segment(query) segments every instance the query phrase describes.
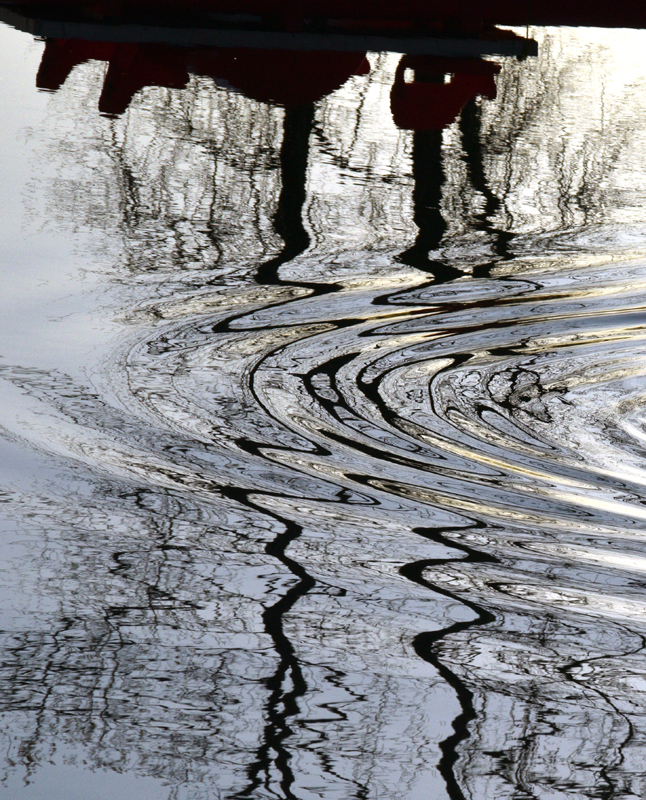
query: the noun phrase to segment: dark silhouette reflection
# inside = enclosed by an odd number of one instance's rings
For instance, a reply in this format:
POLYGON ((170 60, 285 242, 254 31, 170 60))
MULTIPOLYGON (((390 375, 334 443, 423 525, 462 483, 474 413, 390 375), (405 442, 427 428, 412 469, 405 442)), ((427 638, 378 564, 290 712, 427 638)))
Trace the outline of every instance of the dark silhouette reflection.
MULTIPOLYGON (((441 209, 444 179, 442 150, 443 130, 457 118, 462 108, 479 96, 494 99, 496 95, 494 76, 501 70, 498 64, 472 59, 445 59, 422 57, 403 57, 398 66, 391 94, 391 105, 394 121, 400 127, 414 130, 412 150, 414 221, 419 230, 415 244, 399 256, 402 263, 432 274, 437 283, 443 283, 461 276, 462 271, 441 260, 429 258, 429 252, 438 249, 448 227, 441 209)), ((487 191, 486 182, 482 168, 478 172, 472 168, 474 183, 478 181, 477 189, 487 191)), ((490 211, 483 216, 485 220, 490 211)))
MULTIPOLYGON (((298 701, 306 696, 308 688, 301 665, 292 642, 285 632, 284 620, 295 604, 314 587, 315 581, 303 566, 286 554, 288 546, 302 535, 302 527, 285 518, 274 515, 280 526, 284 526, 284 531, 265 546, 265 552, 285 566, 296 579, 294 585, 278 600, 264 609, 262 617, 265 630, 270 637, 279 656, 279 661, 276 671, 264 681, 268 695, 265 708, 266 723, 264 727, 262 741, 252 762, 247 768, 249 784, 234 796, 243 800, 253 797, 258 787, 262 786, 270 792, 275 769, 280 776, 278 784, 284 798, 292 800, 297 796, 293 794, 294 775, 291 763, 288 738, 292 732, 290 723, 301 710, 298 701)), ((246 493, 235 490, 229 492, 231 497, 263 513, 267 511, 256 506, 246 493)))
POLYGON ((310 237, 303 223, 303 210, 306 199, 306 187, 310 137, 312 132, 314 119, 314 107, 312 103, 285 109, 283 136, 280 154, 281 188, 276 211, 273 218, 275 231, 283 240, 284 246, 281 252, 275 257, 261 266, 257 272, 257 280, 261 283, 276 284, 281 283, 278 272, 282 265, 292 260, 305 251, 310 243, 310 237))
POLYGON ((441 283, 452 280, 463 275, 462 271, 440 261, 429 259, 429 251, 439 248, 447 228, 441 208, 444 173, 442 165, 442 130, 424 130, 413 133, 413 150, 412 154, 414 186, 413 194, 414 212, 413 220, 419 230, 414 245, 399 256, 402 263, 432 274, 436 282, 441 283))
MULTIPOLYGON (((475 619, 464 622, 459 622, 438 631, 419 634, 414 641, 414 647, 419 656, 433 665, 451 687, 455 690, 461 704, 461 713, 451 722, 454 732, 440 743, 442 755, 438 768, 445 781, 450 800, 465 800, 465 795, 459 783, 454 769, 459 757, 459 745, 470 736, 469 724, 478 717, 474 705, 474 693, 467 684, 442 658, 437 646, 439 642, 455 634, 470 630, 474 627, 492 623, 495 619, 494 615, 485 607, 466 598, 459 598, 452 592, 440 586, 435 585, 424 577, 425 570, 447 562, 435 559, 406 564, 400 569, 400 573, 410 580, 435 592, 450 598, 459 600, 474 613, 475 619)), ((483 553, 464 545, 457 544, 458 549, 465 553, 467 563, 496 563, 497 559, 489 554, 483 553)), ((456 543, 445 537, 450 530, 417 529, 417 532, 429 540, 456 548, 456 543)), ((484 528, 483 524, 475 524, 475 529, 484 528)))

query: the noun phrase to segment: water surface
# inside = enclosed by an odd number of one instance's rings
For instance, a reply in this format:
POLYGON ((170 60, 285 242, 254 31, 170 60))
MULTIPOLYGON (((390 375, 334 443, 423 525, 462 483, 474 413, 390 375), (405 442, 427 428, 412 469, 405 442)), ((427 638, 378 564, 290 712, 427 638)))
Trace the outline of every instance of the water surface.
POLYGON ((646 791, 646 468, 646 69, 646 32, 536 28, 538 58, 500 60, 496 99, 473 99, 444 131, 405 131, 394 124, 389 97, 400 56, 369 53, 369 68, 320 101, 284 110, 195 74, 185 89, 144 88, 121 115, 98 112, 106 64, 94 60, 77 67, 57 93, 37 92, 35 78, 44 44, 6 26, 0 29, 0 270, 0 510, 2 549, 0 649, 1 781, 5 797, 20 800, 342 799, 641 798, 646 791))

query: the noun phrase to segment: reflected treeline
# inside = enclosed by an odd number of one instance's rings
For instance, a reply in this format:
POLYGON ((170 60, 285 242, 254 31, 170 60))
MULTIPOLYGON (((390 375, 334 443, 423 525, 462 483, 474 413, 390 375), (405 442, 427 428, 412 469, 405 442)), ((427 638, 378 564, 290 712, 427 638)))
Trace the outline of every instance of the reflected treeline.
MULTIPOLYGON (((465 274, 488 275, 494 267, 548 236, 563 241, 592 234, 609 217, 605 210, 613 197, 613 216, 621 212, 620 187, 613 187, 612 176, 620 152, 630 146, 636 115, 624 106, 621 91, 605 96, 602 84, 589 81, 586 65, 603 56, 603 47, 592 44, 574 59, 564 59, 558 37, 542 42, 542 57, 525 61, 505 60, 501 75, 493 80, 500 67, 489 62, 449 59, 373 59, 372 75, 358 75, 316 106, 311 134, 296 143, 300 105, 281 107, 221 89, 204 77, 190 78, 185 90, 145 88, 120 119, 93 120, 85 181, 66 182, 56 194, 56 206, 82 223, 85 215, 94 229, 101 221, 122 227, 127 250, 132 244, 134 269, 216 269, 223 275, 234 263, 267 262, 259 274, 278 268, 309 247, 309 258, 329 251, 399 250, 399 261, 444 282, 465 274), (569 104, 579 101, 590 111, 573 135, 562 136, 569 104), (302 206, 302 213, 277 210, 282 186, 284 202, 302 206), (108 183, 95 169, 97 155, 111 179, 108 183), (545 148, 545 124, 549 130, 550 149, 545 148), (520 235, 517 249, 510 251, 510 242, 520 235), (88 206, 88 195, 99 205, 88 206)), ((102 67, 86 64, 54 103, 63 106, 72 123, 97 89, 102 67)))
POLYGON ((81 58, 51 100, 43 151, 57 166, 47 218, 118 241, 119 262, 100 265, 118 295, 114 315, 130 325, 91 387, 54 371, 3 367, 1 378, 38 406, 35 444, 60 454, 62 479, 37 496, 12 498, 9 512, 23 511, 20 534, 35 542, 11 580, 38 605, 10 621, 0 651, 0 692, 8 769, 32 774, 62 746, 79 749, 90 766, 157 778, 170 798, 421 798, 634 797, 642 794, 643 693, 639 685, 645 630, 639 580, 624 559, 641 557, 643 477, 638 452, 625 470, 617 469, 616 410, 628 395, 637 403, 643 345, 638 317, 642 294, 624 295, 635 273, 586 272, 586 299, 571 268, 556 276, 530 262, 618 246, 617 225, 640 221, 641 197, 626 190, 644 134, 625 104, 625 90, 635 79, 621 58, 644 37, 540 31, 539 59, 460 62, 373 54, 323 98, 281 102, 225 82, 230 72, 194 68, 173 86, 141 86, 107 117, 89 113, 106 93, 104 65, 81 58), (580 396, 582 386, 598 394, 591 409, 580 396))

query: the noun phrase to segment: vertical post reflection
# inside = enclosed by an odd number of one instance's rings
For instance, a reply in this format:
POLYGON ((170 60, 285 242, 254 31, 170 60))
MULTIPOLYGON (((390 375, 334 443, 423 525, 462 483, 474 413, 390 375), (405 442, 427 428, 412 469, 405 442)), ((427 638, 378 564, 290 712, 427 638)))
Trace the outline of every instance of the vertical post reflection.
MULTIPOLYGON (((249 784, 235 798, 251 798, 261 784, 271 791, 272 768, 276 769, 280 777, 279 782, 283 797, 287 800, 296 800, 293 792, 294 774, 290 765, 290 757, 285 741, 292 732, 289 721, 299 713, 298 699, 306 695, 308 689, 299 660, 292 643, 284 631, 284 618, 301 597, 308 593, 315 583, 304 567, 286 554, 287 547, 302 534, 302 528, 286 518, 271 514, 284 526, 284 530, 265 546, 265 552, 279 561, 297 578, 297 583, 291 586, 278 601, 266 607, 262 616, 265 631, 271 638, 279 657, 278 669, 264 681, 269 694, 266 705, 266 719, 262 739, 253 762, 247 769, 249 784)), ((232 494, 252 508, 260 509, 242 492, 233 490, 232 494)))
POLYGON ((433 274, 436 282, 441 283, 452 280, 462 275, 461 271, 440 261, 429 258, 429 252, 438 248, 447 229, 447 224, 441 212, 442 190, 445 180, 442 158, 442 130, 422 130, 413 132, 413 143, 412 162, 414 182, 413 197, 415 225, 419 228, 414 245, 399 255, 399 259, 402 263, 433 274))
POLYGON ((282 185, 277 207, 273 220, 276 233, 283 239, 284 245, 281 251, 277 256, 260 266, 256 274, 257 281, 262 284, 277 284, 282 282, 278 274, 279 268, 305 251, 310 243, 310 237, 303 223, 302 213, 306 198, 306 189, 309 143, 314 121, 314 103, 305 103, 296 107, 285 109, 284 124, 284 134, 280 154, 282 185))

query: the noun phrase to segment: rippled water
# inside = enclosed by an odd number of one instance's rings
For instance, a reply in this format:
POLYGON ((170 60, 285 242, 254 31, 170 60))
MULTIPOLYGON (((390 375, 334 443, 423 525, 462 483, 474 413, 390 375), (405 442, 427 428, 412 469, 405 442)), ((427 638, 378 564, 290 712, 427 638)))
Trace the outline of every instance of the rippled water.
POLYGON ((5 26, 0 29, 1 295, 0 387, 2 560, 0 658, 2 796, 27 800, 274 798, 470 798, 642 798, 646 792, 646 166, 646 32, 537 29, 538 58, 500 60, 496 100, 473 100, 443 133, 399 131, 390 114, 390 90, 399 56, 370 53, 370 69, 318 103, 284 111, 194 75, 186 89, 145 88, 120 117, 101 116, 96 108, 106 66, 94 60, 77 68, 58 93, 38 93, 33 85, 43 45, 5 26))

